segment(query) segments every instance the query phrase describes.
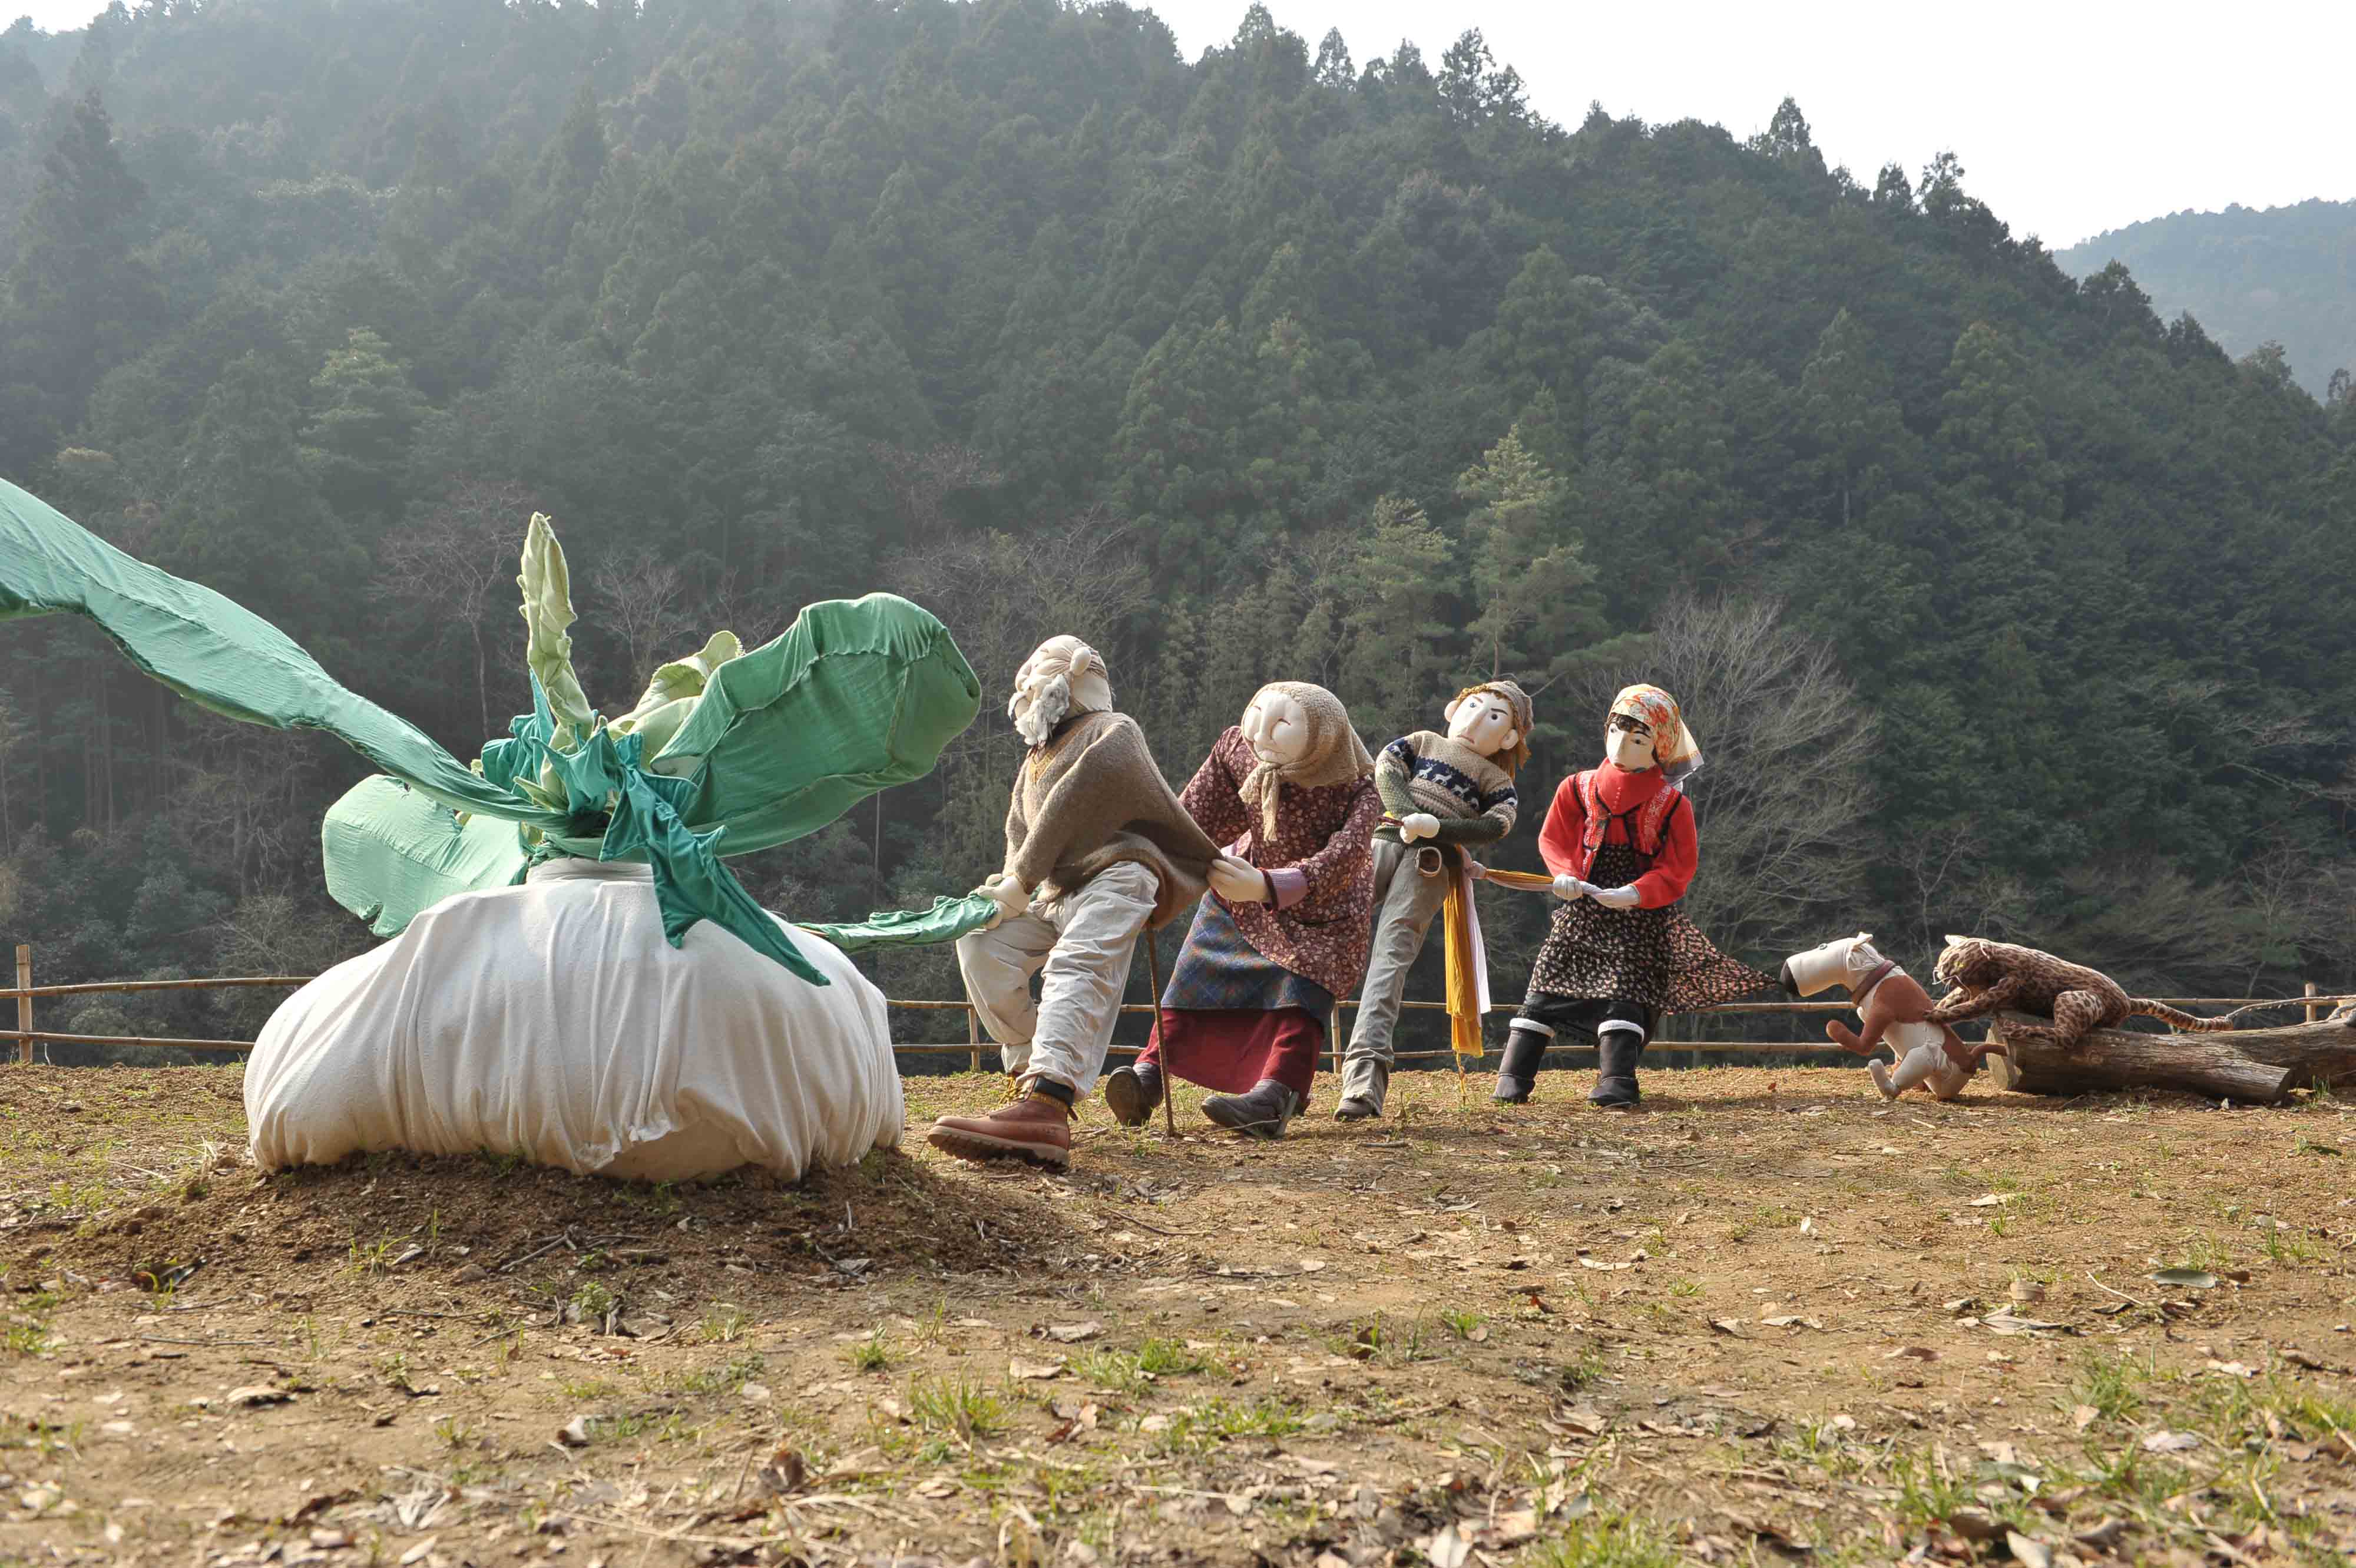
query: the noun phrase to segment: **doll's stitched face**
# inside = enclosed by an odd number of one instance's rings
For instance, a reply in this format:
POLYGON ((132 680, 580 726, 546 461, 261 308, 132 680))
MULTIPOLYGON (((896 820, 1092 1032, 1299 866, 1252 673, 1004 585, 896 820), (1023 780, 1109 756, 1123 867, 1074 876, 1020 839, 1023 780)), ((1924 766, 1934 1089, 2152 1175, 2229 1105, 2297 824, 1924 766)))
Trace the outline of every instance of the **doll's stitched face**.
POLYGON ((1605 754, 1610 760, 1627 770, 1639 771, 1651 768, 1655 761, 1655 742, 1651 727, 1643 721, 1623 714, 1613 714, 1606 720, 1605 754))
POLYGON ((1255 698, 1243 715, 1240 729, 1259 762, 1273 767, 1285 767, 1298 762, 1306 755, 1312 740, 1308 714, 1298 702, 1282 693, 1264 693, 1255 698))
POLYGON ((1512 709, 1502 697, 1487 693, 1475 693, 1460 699, 1448 710, 1448 736, 1485 757, 1495 757, 1510 749, 1521 738, 1515 728, 1512 709))

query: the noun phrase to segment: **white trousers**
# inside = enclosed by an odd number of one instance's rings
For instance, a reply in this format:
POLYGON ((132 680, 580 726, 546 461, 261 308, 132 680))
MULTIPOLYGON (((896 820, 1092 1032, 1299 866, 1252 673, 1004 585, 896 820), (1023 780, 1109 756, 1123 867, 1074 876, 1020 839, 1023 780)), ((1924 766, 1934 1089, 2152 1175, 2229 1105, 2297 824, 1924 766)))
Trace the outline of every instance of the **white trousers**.
POLYGON ((987 1031, 999 1045, 1008 1071, 1028 1081, 1044 1077, 1066 1084, 1082 1099, 1092 1090, 1104 1066, 1140 935, 1153 913, 1159 888, 1158 876, 1143 865, 1126 862, 1110 866, 1068 897, 1034 901, 1025 912, 958 940, 956 949, 967 993, 987 1031), (1034 1002, 1029 983, 1035 973, 1042 976, 1041 994, 1034 1002))

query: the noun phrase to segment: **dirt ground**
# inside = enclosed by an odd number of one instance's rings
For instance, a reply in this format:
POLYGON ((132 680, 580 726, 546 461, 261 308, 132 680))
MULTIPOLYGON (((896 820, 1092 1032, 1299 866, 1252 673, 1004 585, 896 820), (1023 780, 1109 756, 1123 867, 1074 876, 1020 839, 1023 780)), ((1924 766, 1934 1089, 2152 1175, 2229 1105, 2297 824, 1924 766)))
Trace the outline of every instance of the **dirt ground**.
MULTIPOLYGON (((577 1178, 496 1160, 375 1159, 268 1178, 246 1163, 238 1069, 1 1069, 0 1561, 640 1568, 680 1563, 1507 1564, 2217 1562, 2337 1561, 2356 1546, 2354 1125, 2340 1102, 2255 1111, 2174 1097, 1879 1102, 1861 1071, 1740 1069, 1652 1073, 1644 1114, 1590 1112, 1584 1072, 1549 1074, 1530 1107, 1497 1109, 1448 1074, 1403 1078, 1388 1120, 1344 1128, 1317 1111, 1281 1145, 1239 1145, 1179 1101, 1180 1141, 1122 1131, 1088 1107, 1071 1178, 959 1167, 920 1143, 794 1187, 754 1176, 678 1188, 577 1178)), ((994 1080, 911 1079, 910 1125, 994 1098, 994 1080)))

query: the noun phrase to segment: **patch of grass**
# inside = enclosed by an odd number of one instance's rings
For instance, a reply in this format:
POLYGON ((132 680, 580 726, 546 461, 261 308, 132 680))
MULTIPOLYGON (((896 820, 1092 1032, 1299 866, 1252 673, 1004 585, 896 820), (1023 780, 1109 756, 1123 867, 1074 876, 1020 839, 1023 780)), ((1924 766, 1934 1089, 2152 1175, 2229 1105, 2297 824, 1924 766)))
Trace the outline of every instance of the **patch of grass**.
POLYGON ((449 1449, 456 1450, 473 1445, 479 1438, 480 1429, 467 1424, 456 1416, 444 1416, 434 1423, 434 1432, 449 1449))
POLYGON ((1149 1338, 1141 1345, 1137 1358, 1140 1369, 1157 1378, 1194 1374, 1205 1370, 1208 1363, 1182 1341, 1167 1338, 1149 1338))
POLYGON ((2141 1386, 2154 1376, 2156 1369, 2149 1360, 2139 1360, 2132 1355, 2089 1352, 2081 1361, 2080 1377, 2073 1389, 2074 1402, 2094 1408, 2104 1420, 2130 1423, 2146 1406, 2141 1386))
POLYGON ((1237 1437, 1280 1439, 1301 1432, 1309 1423, 1304 1414, 1294 1406, 1271 1397, 1247 1402, 1232 1402, 1219 1398, 1174 1414, 1164 1436, 1165 1446, 1173 1450, 1200 1450, 1237 1437))
POLYGON ((406 1392, 413 1391, 410 1370, 405 1353, 394 1352, 380 1358, 378 1366, 379 1376, 390 1387, 406 1392))
POLYGON ((853 1370, 862 1373, 878 1373, 887 1370, 896 1358, 885 1341, 879 1327, 866 1338, 845 1348, 845 1356, 853 1370))
POLYGON ((1679 1278, 1669 1283, 1668 1293, 1672 1297, 1690 1299, 1701 1294, 1701 1287, 1697 1282, 1688 1278, 1679 1278))
POLYGON ((1858 1475, 1869 1467, 1878 1468, 1881 1455, 1877 1452, 1869 1455, 1858 1444, 1846 1441, 1842 1430, 1830 1420, 1814 1420, 1799 1423, 1793 1436, 1777 1439, 1772 1450, 1786 1462, 1812 1466, 1836 1479, 1858 1475))
POLYGON ((349 1243, 349 1258, 348 1266, 352 1273, 364 1278, 381 1274, 389 1271, 394 1245, 393 1239, 382 1238, 364 1248, 357 1240, 349 1243))
POLYGON ((1090 1386, 1132 1394, 1157 1380, 1202 1372, 1208 1363, 1181 1341, 1165 1338, 1149 1338, 1134 1352, 1108 1349, 1082 1355, 1072 1360, 1072 1370, 1090 1386))
POLYGON ((581 1320, 601 1324, 616 1305, 616 1297, 607 1287, 594 1280, 583 1284, 570 1298, 570 1306, 581 1320))
POLYGON ((80 1184, 60 1181, 52 1184, 40 1207, 61 1213, 92 1211, 104 1208, 111 1195, 107 1186, 101 1182, 80 1184))
POLYGON ((1963 1508, 1977 1506, 1980 1500, 1970 1479, 1944 1475, 1931 1456, 1921 1453, 1893 1455, 1884 1477, 1885 1484, 1894 1484, 1899 1493, 1895 1505, 1902 1523, 1918 1530, 1946 1519, 1963 1508))
POLYGON ((494 1179, 503 1179, 527 1167, 530 1163, 529 1155, 520 1150, 498 1155, 487 1149, 478 1152, 477 1158, 489 1166, 494 1179))
POLYGON ((2187 1245, 2180 1266, 2218 1273, 2230 1273, 2235 1267, 2234 1253, 2221 1241, 2211 1237, 2196 1238, 2187 1245))
POLYGON ((606 1380, 562 1380, 557 1386, 569 1400, 578 1402, 593 1402, 608 1397, 620 1391, 617 1384, 606 1380))
POLYGON ((1579 1359, 1562 1369, 1558 1381, 1563 1391, 1575 1393, 1586 1389, 1601 1379, 1604 1370, 1603 1356, 1600 1348, 1590 1344, 1582 1352, 1579 1359))
POLYGON ((750 1325, 750 1316, 741 1307, 732 1304, 715 1303, 706 1311, 699 1329, 700 1337, 706 1343, 732 1343, 742 1337, 750 1325))
POLYGON ((671 1376, 663 1385, 669 1391, 680 1393, 700 1393, 733 1392, 758 1376, 764 1370, 765 1359, 758 1353, 735 1358, 723 1364, 671 1376))
POLYGON ((0 1347, 9 1354, 22 1356, 37 1356, 48 1348, 50 1332, 46 1319, 38 1316, 10 1314, 0 1330, 0 1347))
POLYGON ((1526 1568, 1674 1568, 1679 1558, 1666 1533, 1656 1524, 1632 1514, 1596 1512, 1574 1522, 1569 1533, 1534 1544, 1521 1560, 1526 1568))
POLYGON ((2269 1219, 2262 1224, 2262 1250, 2270 1260, 2280 1264, 2296 1265, 2315 1262, 2320 1256, 2319 1251, 2311 1240, 2295 1230, 2289 1230, 2269 1219))
POLYGON ((910 1417, 923 1429, 948 1435, 969 1445, 975 1437, 991 1435, 1005 1429, 1006 1411, 1002 1400, 978 1382, 959 1376, 913 1380, 908 1387, 906 1403, 910 1417))
POLYGON ((1439 1313, 1440 1320, 1452 1337, 1460 1340, 1470 1340, 1484 1320, 1480 1313, 1462 1308, 1447 1308, 1439 1313))
POLYGON ((1130 1353, 1117 1350, 1105 1350, 1080 1355, 1071 1362, 1071 1371, 1087 1386, 1122 1393, 1136 1393, 1151 1380, 1141 1375, 1139 1358, 1130 1353))

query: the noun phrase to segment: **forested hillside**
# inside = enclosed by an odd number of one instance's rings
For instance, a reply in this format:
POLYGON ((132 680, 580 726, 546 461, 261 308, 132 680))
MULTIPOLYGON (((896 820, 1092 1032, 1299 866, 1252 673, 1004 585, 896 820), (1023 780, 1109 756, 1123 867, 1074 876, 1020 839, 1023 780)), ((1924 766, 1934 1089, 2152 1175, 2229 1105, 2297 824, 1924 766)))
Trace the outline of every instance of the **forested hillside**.
POLYGON ((2058 253, 2056 259, 2072 276, 2093 275, 2114 261, 2124 263, 2163 311, 2191 311, 2230 352, 2251 353, 2277 343, 2287 360, 2295 380, 2319 397, 2336 402, 2349 397, 2348 372, 2356 369, 2356 201, 2311 200, 2261 211, 2234 205, 2221 212, 2182 211, 2103 234, 2058 253))
MULTIPOLYGON (((1147 11, 1018 0, 571 5, 175 0, 102 19, 71 54, 24 27, 0 37, 0 470, 136 553, 272 616, 339 675, 468 756, 527 702, 512 561, 529 511, 551 511, 573 556, 584 678, 609 710, 629 706, 651 665, 721 626, 766 639, 809 599, 889 587, 948 620, 993 696, 939 774, 744 870, 772 907, 813 918, 967 887, 998 866, 999 816, 1019 747, 994 710, 1018 658, 1044 634, 1076 630, 1108 650, 1119 694, 1180 779, 1265 678, 1332 684, 1377 746, 1494 668, 1537 688, 1544 728, 1507 864, 1532 865, 1537 802, 1598 748, 1603 695, 1632 672, 1673 688, 1707 747, 1699 918, 1750 958, 1869 927, 1921 967, 1947 929, 2030 939, 2175 989, 2355 981, 2349 819, 2356 632, 2340 601, 2356 563, 2356 417, 2319 405, 2274 359, 2233 361, 2192 319, 2162 320, 2123 269, 2076 281, 1967 193, 1957 162, 1863 177, 1827 167, 1792 104, 1751 144, 1703 124, 1543 123, 1481 40, 1361 62, 1246 13, 1232 43, 1188 64, 1147 11)), ((82 627, 28 621, 0 630, 0 939, 37 940, 47 977, 314 966, 364 940, 319 891, 318 814, 363 769, 336 745, 226 725, 177 704, 82 627)), ((1499 897, 1498 993, 1515 995, 1543 909, 1499 897)), ((252 1022, 104 1003, 80 1022, 212 1030, 252 1022)), ((888 977, 896 994, 953 995, 954 966, 936 952, 888 977)))

